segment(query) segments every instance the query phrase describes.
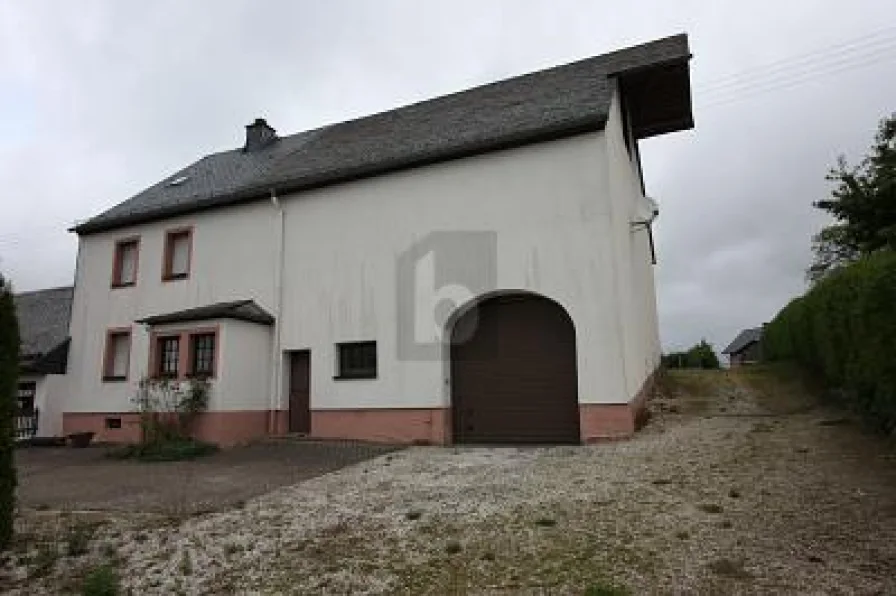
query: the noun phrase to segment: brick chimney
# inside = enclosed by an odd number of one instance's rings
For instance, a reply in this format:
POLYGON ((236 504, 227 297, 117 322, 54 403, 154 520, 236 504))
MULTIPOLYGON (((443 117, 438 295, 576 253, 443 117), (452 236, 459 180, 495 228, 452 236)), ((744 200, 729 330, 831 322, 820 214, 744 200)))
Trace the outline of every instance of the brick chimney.
POLYGON ((244 148, 244 152, 251 152, 266 148, 278 139, 276 132, 263 118, 258 118, 251 124, 246 126, 246 139, 244 148))

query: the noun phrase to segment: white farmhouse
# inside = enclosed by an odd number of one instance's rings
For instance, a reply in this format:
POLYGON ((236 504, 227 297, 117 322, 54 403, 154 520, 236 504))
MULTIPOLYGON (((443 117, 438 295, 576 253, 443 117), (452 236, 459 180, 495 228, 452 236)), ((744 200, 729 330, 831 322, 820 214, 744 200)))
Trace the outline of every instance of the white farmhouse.
POLYGON ((197 422, 196 435, 225 445, 271 435, 300 432, 314 437, 426 443, 577 443, 632 435, 660 356, 652 265, 654 204, 645 195, 638 150, 639 139, 692 128, 688 39, 681 35, 314 130, 281 137, 261 118, 247 127, 244 147, 204 157, 130 199, 75 227, 80 244, 70 326, 67 384, 60 407, 63 432, 94 431, 102 441, 127 441, 140 435, 131 401, 141 377, 211 378, 211 407, 197 422))

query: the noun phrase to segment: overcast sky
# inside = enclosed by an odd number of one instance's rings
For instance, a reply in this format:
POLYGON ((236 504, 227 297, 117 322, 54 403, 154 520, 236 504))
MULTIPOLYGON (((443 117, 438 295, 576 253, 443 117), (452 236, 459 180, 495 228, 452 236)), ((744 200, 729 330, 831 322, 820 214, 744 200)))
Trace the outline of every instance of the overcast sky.
POLYGON ((840 153, 855 161, 866 150, 879 120, 896 108, 896 3, 889 0, 838 3, 807 0, 732 2, 617 2, 453 0, 449 2, 381 1, 276 2, 230 1, 165 2, 0 0, 0 267, 20 291, 69 284, 73 278, 77 239, 65 229, 128 197, 209 152, 241 146, 245 124, 262 115, 284 135, 681 32, 691 37, 695 130, 643 141, 642 156, 648 193, 659 202, 657 283, 662 337, 666 349, 690 344, 705 336, 720 350, 740 328, 762 323, 804 288, 803 273, 810 260, 810 237, 825 221, 809 204, 830 192, 824 175, 840 153))

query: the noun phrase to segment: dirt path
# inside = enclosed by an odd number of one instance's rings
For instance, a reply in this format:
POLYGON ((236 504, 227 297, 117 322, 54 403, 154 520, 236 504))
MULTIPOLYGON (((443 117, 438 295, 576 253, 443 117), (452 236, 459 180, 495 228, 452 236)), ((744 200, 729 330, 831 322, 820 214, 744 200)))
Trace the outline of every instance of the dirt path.
POLYGON ((727 594, 784 593, 885 594, 896 592, 896 456, 883 440, 863 435, 855 424, 843 423, 842 415, 814 406, 799 385, 757 372, 676 375, 663 397, 653 402, 653 421, 632 441, 579 448, 495 449, 416 448, 392 454, 253 499, 240 509, 195 517, 175 526, 125 530, 112 522, 98 530, 87 556, 61 559, 44 581, 48 590, 66 576, 75 577, 91 558, 117 560, 125 584, 139 593, 269 593, 546 594, 683 593, 727 594))

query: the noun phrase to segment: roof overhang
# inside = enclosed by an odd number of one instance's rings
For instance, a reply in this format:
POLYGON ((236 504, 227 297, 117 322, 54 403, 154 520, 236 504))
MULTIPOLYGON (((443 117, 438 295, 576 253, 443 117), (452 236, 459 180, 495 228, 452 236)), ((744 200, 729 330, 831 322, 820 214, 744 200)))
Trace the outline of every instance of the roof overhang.
POLYGON ((619 82, 622 95, 629 113, 633 136, 638 140, 668 133, 690 129, 694 127, 691 92, 689 63, 690 55, 660 64, 656 64, 615 74, 619 82))
POLYGON ((162 314, 149 316, 135 321, 136 323, 150 326, 154 326, 222 319, 230 319, 270 326, 274 324, 274 317, 262 308, 252 300, 239 300, 241 301, 224 302, 162 314))

